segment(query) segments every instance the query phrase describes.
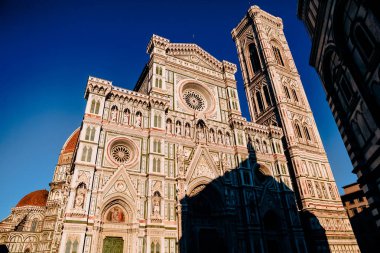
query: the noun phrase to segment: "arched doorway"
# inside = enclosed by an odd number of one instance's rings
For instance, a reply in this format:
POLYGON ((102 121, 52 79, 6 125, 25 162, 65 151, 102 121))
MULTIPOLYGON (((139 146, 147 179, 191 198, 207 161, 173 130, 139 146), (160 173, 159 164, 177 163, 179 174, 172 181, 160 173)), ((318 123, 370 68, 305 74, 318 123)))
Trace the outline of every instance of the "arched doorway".
POLYGON ((226 245, 226 219, 223 214, 224 208, 224 203, 221 198, 219 193, 215 187, 211 185, 200 185, 192 190, 187 199, 188 214, 185 221, 187 225, 187 236, 185 233, 184 235, 187 242, 189 252, 205 253, 214 252, 222 253, 227 252, 226 245))
POLYGON ((267 250, 268 253, 280 253, 281 251, 281 222, 279 218, 275 212, 273 211, 268 211, 264 216, 263 220, 264 230, 265 241, 267 250))
POLYGON ((110 237, 106 236, 103 242, 103 248, 102 253, 123 253, 124 240, 120 237, 110 237))

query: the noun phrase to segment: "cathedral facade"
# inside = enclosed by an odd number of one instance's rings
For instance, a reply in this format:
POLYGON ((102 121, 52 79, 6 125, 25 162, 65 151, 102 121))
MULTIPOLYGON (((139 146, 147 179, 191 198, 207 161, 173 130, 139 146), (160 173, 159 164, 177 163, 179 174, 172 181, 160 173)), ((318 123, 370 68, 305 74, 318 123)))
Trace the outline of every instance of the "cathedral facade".
POLYGON ((338 191, 304 91, 283 33, 281 20, 262 11, 257 7, 252 7, 246 16, 233 32, 233 37, 236 42, 253 122, 247 121, 241 114, 235 79, 236 65, 226 61, 220 61, 195 44, 173 43, 162 37, 153 34, 146 49, 150 57, 134 89, 130 90, 115 86, 112 82, 89 76, 85 93, 87 103, 81 126, 72 134, 63 146, 49 191, 38 191, 25 196, 0 225, 0 241, 12 252, 118 253, 224 252, 359 252, 350 224, 340 201, 338 191))

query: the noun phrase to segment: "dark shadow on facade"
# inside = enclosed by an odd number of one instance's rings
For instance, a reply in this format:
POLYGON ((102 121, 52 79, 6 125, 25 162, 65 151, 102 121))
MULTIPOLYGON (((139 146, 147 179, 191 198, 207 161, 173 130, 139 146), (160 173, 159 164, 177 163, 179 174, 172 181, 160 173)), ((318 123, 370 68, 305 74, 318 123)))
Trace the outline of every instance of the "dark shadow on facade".
POLYGON ((9 251, 6 245, 2 244, 1 246, 0 244, 0 253, 8 253, 9 251))
POLYGON ((315 252, 330 252, 324 230, 319 223, 317 218, 310 213, 302 214, 306 224, 310 224, 309 228, 317 238, 305 238, 304 230, 301 225, 301 220, 296 205, 294 193, 291 188, 284 183, 273 177, 271 172, 266 166, 258 164, 254 159, 250 159, 240 163, 239 167, 229 171, 212 181, 192 187, 190 183, 185 196, 180 202, 179 215, 182 229, 180 233, 179 248, 181 253, 187 252, 206 253, 214 252, 223 253, 264 252, 271 253, 290 252, 294 253, 315 252))
POLYGON ((362 253, 374 253, 379 251, 378 247, 378 243, 380 240, 377 230, 376 224, 372 223, 373 218, 369 208, 365 208, 359 213, 357 213, 351 217, 350 216, 350 221, 356 238, 360 249, 362 253))

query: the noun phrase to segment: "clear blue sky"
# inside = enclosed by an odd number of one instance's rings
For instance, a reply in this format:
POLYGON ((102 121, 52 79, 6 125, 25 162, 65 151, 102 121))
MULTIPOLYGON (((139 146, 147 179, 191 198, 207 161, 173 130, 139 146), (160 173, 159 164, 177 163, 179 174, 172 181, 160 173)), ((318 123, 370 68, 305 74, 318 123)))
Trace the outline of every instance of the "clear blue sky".
MULTIPOLYGON (((114 85, 132 89, 148 59, 146 52, 147 43, 153 33, 168 38, 173 42, 196 43, 218 59, 231 61, 239 66, 235 47, 230 34, 231 30, 242 19, 250 5, 256 4, 265 10, 283 19, 286 36, 299 71, 339 188, 354 181, 356 177, 351 173, 352 167, 327 103, 319 78, 314 70, 308 64, 310 49, 310 40, 303 25, 296 17, 297 1, 272 0, 252 1, 163 1, 70 1, 34 1, 2 0, 0 4, 0 103, 1 109, 0 134, 0 219, 8 215, 11 209, 26 193, 39 189, 48 189, 58 157, 61 148, 68 136, 80 125, 84 110, 85 102, 83 96, 87 78, 91 75, 113 81, 114 85)), ((240 69, 236 74, 243 115, 249 119, 248 111, 242 86, 240 69)))

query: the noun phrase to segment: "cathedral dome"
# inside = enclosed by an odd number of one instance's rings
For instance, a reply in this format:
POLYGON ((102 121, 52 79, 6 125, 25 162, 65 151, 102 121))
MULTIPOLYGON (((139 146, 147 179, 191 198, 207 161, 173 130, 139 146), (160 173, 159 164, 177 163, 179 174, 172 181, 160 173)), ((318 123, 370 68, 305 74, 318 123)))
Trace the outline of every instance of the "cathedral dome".
POLYGON ((48 197, 48 193, 50 193, 46 190, 37 190, 26 195, 20 200, 16 206, 16 207, 31 206, 46 206, 46 204, 48 197))
POLYGON ((62 149, 62 153, 70 153, 74 152, 76 145, 78 141, 80 130, 78 127, 70 136, 65 143, 62 149))

